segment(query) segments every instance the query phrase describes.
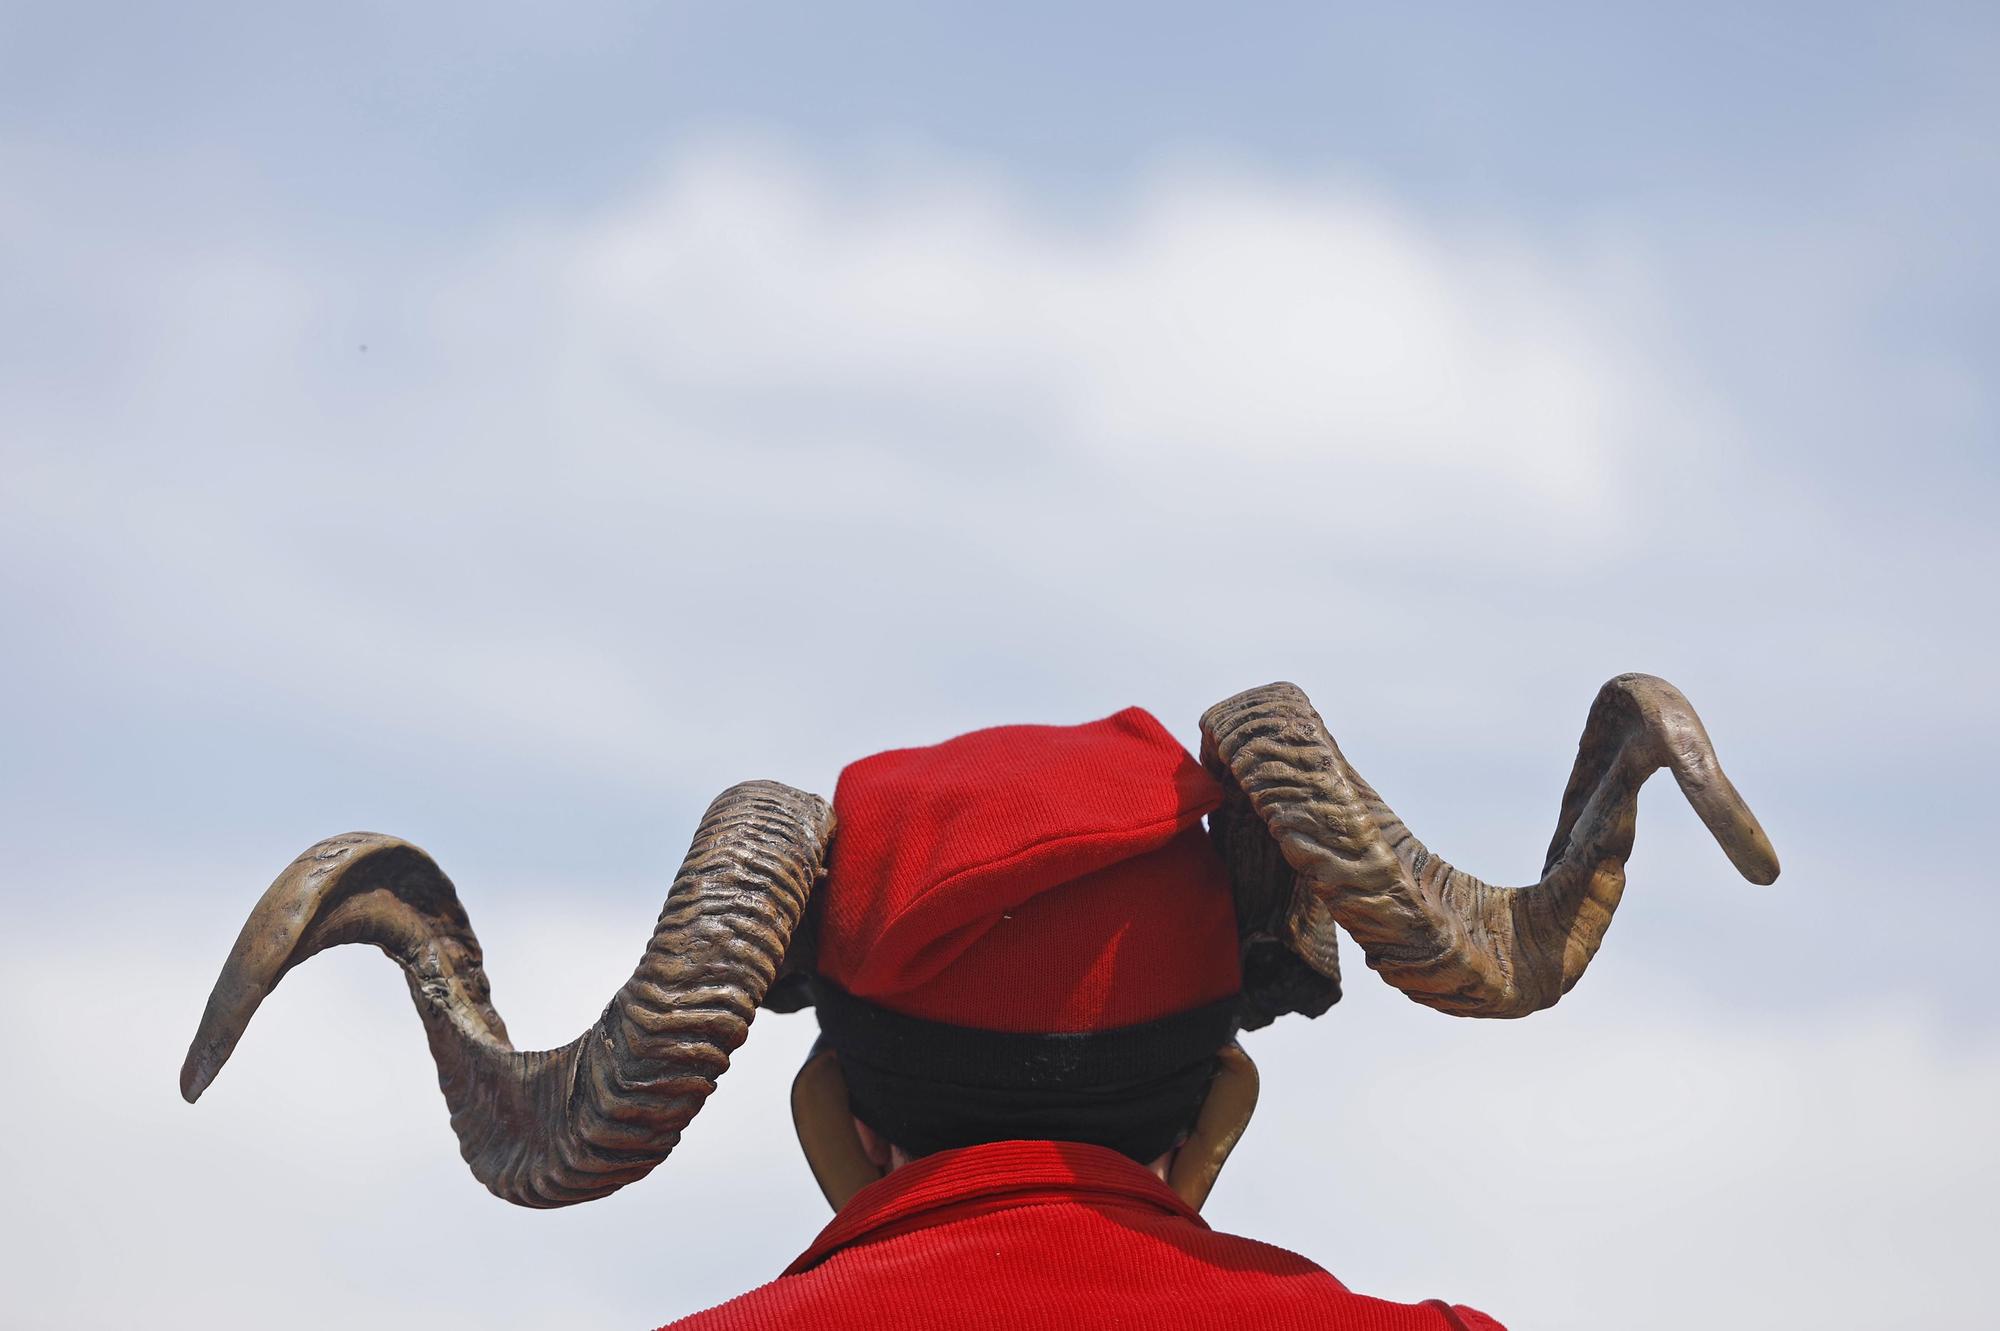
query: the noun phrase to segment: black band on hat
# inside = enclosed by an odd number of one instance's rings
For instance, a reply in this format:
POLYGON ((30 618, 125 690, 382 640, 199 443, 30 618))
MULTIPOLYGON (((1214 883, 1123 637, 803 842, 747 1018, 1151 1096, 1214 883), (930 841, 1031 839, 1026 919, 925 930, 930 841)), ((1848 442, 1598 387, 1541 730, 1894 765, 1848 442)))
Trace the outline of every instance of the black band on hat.
POLYGON ((847 993, 822 976, 813 984, 822 1032, 839 1057, 854 1114, 887 1139, 914 1155, 1001 1140, 1070 1140, 1105 1146, 1147 1164, 1171 1148, 1192 1125, 1215 1071, 1215 1054, 1235 1036, 1237 1005, 1234 997, 1146 1023, 1104 1031, 1044 1034, 987 1031, 910 1017, 847 993))

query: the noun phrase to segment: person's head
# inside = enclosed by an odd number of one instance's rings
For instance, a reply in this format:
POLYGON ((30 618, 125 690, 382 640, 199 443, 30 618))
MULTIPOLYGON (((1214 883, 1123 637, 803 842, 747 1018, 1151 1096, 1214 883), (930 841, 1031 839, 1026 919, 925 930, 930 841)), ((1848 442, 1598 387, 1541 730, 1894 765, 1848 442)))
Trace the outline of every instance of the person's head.
POLYGON ((1255 1071, 1234 1043, 1241 985, 1239 938, 1229 878, 1201 822, 1221 802, 1217 784, 1150 714, 1133 708, 1088 726, 1007 726, 862 760, 843 772, 834 801, 838 831, 819 898, 817 954, 811 988, 824 1036, 793 1092, 802 1145, 836 1207, 857 1187, 909 1158, 995 1141, 1044 1138, 1103 1146, 1158 1170, 1198 1204, 1246 1121, 1255 1097, 1255 1071))

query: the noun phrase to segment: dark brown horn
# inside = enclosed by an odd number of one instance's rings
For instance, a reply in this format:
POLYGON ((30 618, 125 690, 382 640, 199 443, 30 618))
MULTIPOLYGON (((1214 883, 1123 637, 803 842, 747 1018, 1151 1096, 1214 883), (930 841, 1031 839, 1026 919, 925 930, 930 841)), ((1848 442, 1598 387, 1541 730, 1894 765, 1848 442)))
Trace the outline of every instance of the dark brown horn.
POLYGON ((1371 967, 1416 1001, 1456 1015, 1514 1018, 1552 1005, 1577 982, 1597 950, 1624 890, 1624 866, 1632 847, 1639 788, 1654 771, 1667 767, 1742 876, 1764 885, 1779 876, 1778 858, 1754 816, 1723 773, 1699 717, 1681 693, 1663 679, 1628 673, 1606 683, 1590 709, 1540 882, 1522 889, 1491 886, 1433 855, 1349 765, 1303 692, 1287 682, 1263 686, 1220 703, 1202 717, 1203 757, 1232 799, 1253 809, 1285 863, 1282 868, 1237 825, 1218 825, 1218 842, 1238 879, 1239 915, 1248 879, 1269 900, 1287 869, 1295 880, 1280 925, 1289 944, 1317 972, 1334 976, 1336 922, 1360 944, 1371 967))
POLYGON ((554 1207, 594 1199, 642 1177, 668 1155, 727 1067, 776 973, 819 873, 834 817, 824 800, 776 783, 755 781, 730 788, 709 806, 637 969, 589 1030, 561 1049, 516 1051, 490 1001, 480 948, 450 881, 424 851, 396 838, 360 832, 320 841, 283 872, 253 910, 220 974, 181 1073, 182 1094, 193 1103, 213 1080, 266 995, 289 969, 325 948, 345 943, 373 943, 401 965, 426 1031, 463 1156, 477 1178, 499 1197, 525 1206, 554 1207))

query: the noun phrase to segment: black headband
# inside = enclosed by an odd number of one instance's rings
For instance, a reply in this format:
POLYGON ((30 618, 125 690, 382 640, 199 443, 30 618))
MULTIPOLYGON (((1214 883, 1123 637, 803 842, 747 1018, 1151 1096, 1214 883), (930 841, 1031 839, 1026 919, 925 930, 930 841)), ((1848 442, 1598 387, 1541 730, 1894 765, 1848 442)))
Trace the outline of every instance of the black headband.
POLYGON ((839 1055, 853 1114, 890 1141, 916 1155, 999 1140, 1070 1140, 1105 1146, 1147 1164, 1172 1147, 1192 1124, 1214 1074, 1215 1056, 1236 1034, 1236 997, 1142 1024, 1103 1031, 1039 1034, 988 1031, 910 1017, 858 998, 821 977, 815 979, 815 1006, 825 1038, 839 1055))

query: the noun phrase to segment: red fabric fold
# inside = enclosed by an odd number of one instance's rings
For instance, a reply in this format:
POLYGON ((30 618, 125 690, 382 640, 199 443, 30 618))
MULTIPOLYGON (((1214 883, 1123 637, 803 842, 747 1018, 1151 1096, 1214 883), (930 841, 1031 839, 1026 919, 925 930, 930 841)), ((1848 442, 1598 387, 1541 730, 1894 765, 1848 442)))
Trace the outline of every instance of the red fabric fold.
POLYGON ((1176 1013, 1233 994, 1240 982, 1228 879, 1200 824, 1221 798, 1214 781, 1154 717, 1136 706, 1089 724, 1008 726, 978 731, 936 745, 879 753, 843 771, 833 800, 838 821, 822 903, 818 969, 848 992, 913 1016, 984 1029, 1042 1033, 1110 1029, 1176 1013))

